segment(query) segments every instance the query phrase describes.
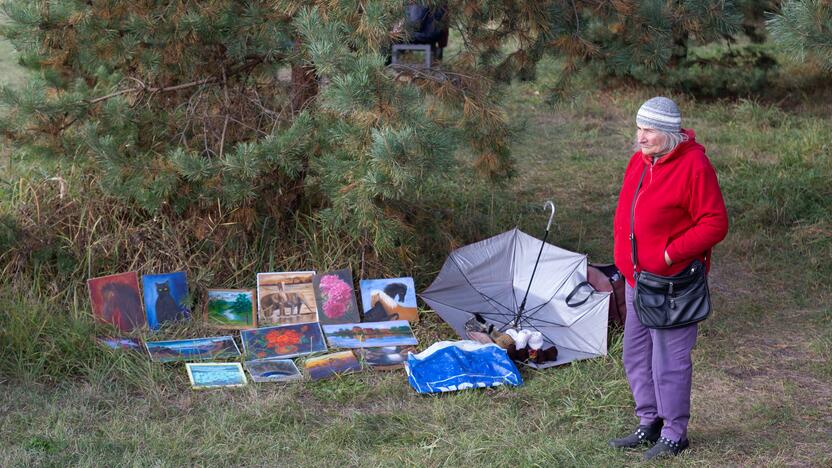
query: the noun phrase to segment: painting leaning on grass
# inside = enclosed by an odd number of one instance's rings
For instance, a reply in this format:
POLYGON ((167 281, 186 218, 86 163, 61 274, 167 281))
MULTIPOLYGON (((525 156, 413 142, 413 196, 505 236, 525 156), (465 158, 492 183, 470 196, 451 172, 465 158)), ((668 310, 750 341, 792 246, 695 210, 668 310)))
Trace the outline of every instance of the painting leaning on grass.
POLYGON ((196 389, 206 389, 226 387, 237 387, 247 385, 247 380, 240 363, 186 363, 186 367, 192 387, 196 389))
POLYGON ((215 337, 181 340, 148 342, 144 343, 152 360, 159 362, 169 362, 187 360, 202 360, 226 358, 236 358, 240 356, 239 350, 232 336, 215 337))

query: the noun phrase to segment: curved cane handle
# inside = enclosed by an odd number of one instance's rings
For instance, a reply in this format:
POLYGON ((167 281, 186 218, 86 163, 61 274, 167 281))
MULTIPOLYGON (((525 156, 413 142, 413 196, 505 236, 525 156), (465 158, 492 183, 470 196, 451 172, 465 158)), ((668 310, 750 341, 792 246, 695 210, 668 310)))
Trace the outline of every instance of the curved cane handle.
POLYGON ((556 208, 554 203, 550 200, 545 203, 544 208, 551 208, 551 213, 547 224, 546 231, 549 231, 554 217, 555 216, 556 208))

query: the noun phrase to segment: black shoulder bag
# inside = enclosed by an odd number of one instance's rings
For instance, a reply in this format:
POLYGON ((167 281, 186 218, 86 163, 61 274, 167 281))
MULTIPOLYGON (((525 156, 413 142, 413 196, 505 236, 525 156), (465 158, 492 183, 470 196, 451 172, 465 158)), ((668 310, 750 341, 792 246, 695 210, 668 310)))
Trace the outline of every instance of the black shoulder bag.
POLYGON ((630 235, 635 281, 634 305, 639 320, 644 327, 656 329, 666 329, 683 327, 706 319, 710 313, 711 306, 705 266, 700 260, 696 259, 684 270, 676 275, 668 277, 637 270, 637 255, 634 230, 634 215, 636 200, 647 169, 646 165, 634 195, 631 211, 631 231, 630 235))

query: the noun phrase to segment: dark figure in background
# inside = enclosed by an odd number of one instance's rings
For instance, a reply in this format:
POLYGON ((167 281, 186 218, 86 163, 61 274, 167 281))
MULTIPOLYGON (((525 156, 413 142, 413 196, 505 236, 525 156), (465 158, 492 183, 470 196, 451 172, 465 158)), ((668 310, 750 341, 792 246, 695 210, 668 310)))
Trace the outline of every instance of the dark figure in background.
POLYGON ((441 60, 443 48, 447 46, 448 37, 447 11, 445 6, 440 6, 430 7, 418 4, 420 2, 413 2, 405 7, 405 28, 408 33, 408 43, 413 44, 427 44, 431 45, 432 52, 435 58, 441 60))
POLYGON ((128 332, 141 325, 144 320, 144 312, 141 305, 141 300, 136 290, 123 284, 117 283, 108 283, 102 287, 103 307, 103 316, 105 320, 113 324, 122 331, 128 332))
POLYGON ((155 306, 156 317, 159 324, 165 322, 186 319, 186 315, 171 295, 168 282, 162 282, 160 283, 156 283, 157 298, 155 306))

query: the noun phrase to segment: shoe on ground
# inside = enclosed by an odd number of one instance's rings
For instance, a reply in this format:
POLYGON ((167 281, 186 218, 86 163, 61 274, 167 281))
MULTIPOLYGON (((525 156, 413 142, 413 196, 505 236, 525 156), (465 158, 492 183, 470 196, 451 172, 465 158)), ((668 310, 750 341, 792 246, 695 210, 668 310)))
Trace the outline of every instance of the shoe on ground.
POLYGON ((624 437, 610 440, 609 445, 614 448, 620 449, 635 448, 648 444, 654 443, 659 440, 663 421, 660 419, 650 425, 641 425, 632 433, 624 437))
POLYGON ((689 443, 687 439, 678 442, 670 440, 661 436, 654 446, 644 453, 644 460, 651 460, 666 457, 675 456, 677 455, 689 447, 689 443))

